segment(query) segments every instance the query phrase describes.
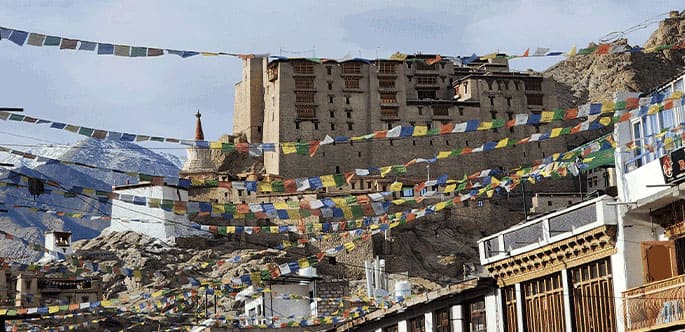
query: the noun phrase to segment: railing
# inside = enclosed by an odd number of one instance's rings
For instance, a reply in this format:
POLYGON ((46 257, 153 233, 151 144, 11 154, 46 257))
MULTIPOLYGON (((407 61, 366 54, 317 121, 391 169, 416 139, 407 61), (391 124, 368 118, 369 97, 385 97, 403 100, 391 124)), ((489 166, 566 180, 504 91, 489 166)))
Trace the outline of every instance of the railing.
POLYGON ((654 328, 663 328, 680 323, 685 325, 685 275, 679 275, 674 277, 643 285, 623 292, 624 323, 625 321, 626 331, 654 328))
POLYGON ((615 209, 607 204, 611 198, 599 197, 574 206, 570 208, 543 216, 512 227, 496 234, 491 235, 478 241, 481 255, 481 263, 486 264, 528 250, 562 240, 584 231, 604 225, 615 225, 617 220, 615 209))

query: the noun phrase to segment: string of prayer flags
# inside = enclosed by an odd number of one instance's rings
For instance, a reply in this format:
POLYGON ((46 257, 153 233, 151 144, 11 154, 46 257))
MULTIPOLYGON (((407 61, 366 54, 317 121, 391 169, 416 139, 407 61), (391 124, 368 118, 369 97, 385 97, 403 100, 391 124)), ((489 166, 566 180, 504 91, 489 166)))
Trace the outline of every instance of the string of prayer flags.
MULTIPOLYGON (((0 112, 0 120, 49 125, 52 129, 63 130, 98 139, 109 139, 130 142, 151 141, 181 144, 201 149, 208 148, 228 153, 236 151, 248 152, 250 156, 259 157, 266 153, 274 153, 308 155, 313 158, 321 146, 330 144, 366 140, 444 135, 527 125, 536 125, 564 120, 583 119, 590 116, 605 115, 595 127, 583 126, 568 128, 556 128, 546 136, 531 136, 531 142, 538 138, 547 139, 593 129, 597 127, 625 121, 644 112, 651 114, 683 104, 683 93, 675 92, 670 95, 659 94, 646 98, 627 97, 614 103, 590 103, 582 105, 577 108, 561 109, 540 112, 539 114, 517 114, 513 120, 495 119, 491 121, 471 120, 459 123, 447 123, 436 129, 428 130, 426 126, 397 126, 389 130, 376 132, 371 134, 352 137, 340 136, 333 138, 328 135, 321 141, 301 142, 248 143, 237 143, 198 141, 148 135, 125 133, 90 128, 43 119, 5 111, 0 112), (629 110, 611 118, 609 114, 629 110)), ((523 140, 516 142, 498 142, 494 145, 490 142, 481 147, 467 148, 452 155, 488 151, 495 148, 504 147, 504 144, 524 144, 523 140)))
POLYGON ((29 45, 37 47, 55 47, 61 50, 74 50, 88 52, 93 52, 99 55, 111 55, 123 57, 155 57, 163 55, 176 55, 184 59, 198 55, 205 56, 229 56, 238 57, 243 59, 268 56, 265 54, 258 55, 252 54, 242 54, 222 52, 195 51, 189 50, 164 49, 160 48, 143 46, 133 46, 121 44, 115 44, 103 42, 97 42, 63 37, 19 30, 5 27, 0 27, 0 40, 7 40, 19 46, 29 45))

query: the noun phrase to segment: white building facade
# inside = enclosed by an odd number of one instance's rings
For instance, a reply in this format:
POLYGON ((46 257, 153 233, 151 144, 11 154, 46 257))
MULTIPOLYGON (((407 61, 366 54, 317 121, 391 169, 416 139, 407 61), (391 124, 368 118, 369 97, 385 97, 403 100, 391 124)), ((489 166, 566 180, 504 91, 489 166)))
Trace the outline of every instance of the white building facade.
POLYGON ((164 209, 160 207, 150 207, 144 200, 134 199, 133 197, 161 200, 188 202, 188 191, 179 187, 168 185, 155 185, 143 182, 139 184, 119 186, 113 188, 113 192, 120 194, 120 200, 114 200, 112 206, 112 218, 109 230, 120 232, 132 231, 168 242, 173 242, 175 238, 188 236, 198 233, 192 227, 185 214, 177 215, 170 209, 164 209))

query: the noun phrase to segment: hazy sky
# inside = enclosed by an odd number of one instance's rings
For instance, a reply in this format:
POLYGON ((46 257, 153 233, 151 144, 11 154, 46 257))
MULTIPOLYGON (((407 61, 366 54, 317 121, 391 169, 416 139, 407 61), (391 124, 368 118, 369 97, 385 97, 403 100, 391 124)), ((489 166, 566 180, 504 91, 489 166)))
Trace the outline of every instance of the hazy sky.
MULTIPOLYGON (((623 30, 673 9, 682 10, 682 1, 583 0, 579 1, 382 1, 202 1, 143 1, 1 0, 0 26, 85 40, 143 46, 177 49, 341 58, 347 54, 370 58, 387 57, 396 51, 457 55, 484 54, 494 52, 521 53, 527 48, 546 47, 565 52, 574 44, 580 48, 610 32, 623 30)), ((94 128, 159 136, 192 138, 194 131, 194 111, 202 111, 205 139, 212 140, 232 131, 233 86, 240 79, 241 60, 231 57, 193 57, 185 59, 170 55, 150 58, 129 58, 97 55, 93 52, 67 51, 52 47, 18 46, 3 39, 0 43, 0 106, 23 107, 27 115, 94 128)), ((73 144, 84 137, 34 125, 0 121, 0 144, 46 144, 28 137, 73 144)), ((511 61, 511 68, 543 70, 552 63, 524 59, 511 61)), ((631 44, 642 44, 657 25, 627 35, 631 44)), ((178 148, 177 153, 182 154, 182 148, 174 144, 148 143, 149 148, 178 148)))

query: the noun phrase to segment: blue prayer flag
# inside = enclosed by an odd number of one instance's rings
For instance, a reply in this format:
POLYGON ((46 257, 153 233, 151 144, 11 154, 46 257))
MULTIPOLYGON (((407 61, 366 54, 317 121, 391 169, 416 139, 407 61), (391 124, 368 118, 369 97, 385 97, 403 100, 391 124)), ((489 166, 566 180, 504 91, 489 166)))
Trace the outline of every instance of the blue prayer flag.
POLYGON ((98 47, 97 54, 102 55, 114 54, 114 45, 110 44, 102 43, 98 43, 98 47))
POLYGON ((8 39, 18 45, 21 46, 25 43, 28 36, 27 32, 17 30, 13 30, 11 34, 8 39))

